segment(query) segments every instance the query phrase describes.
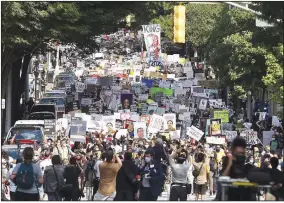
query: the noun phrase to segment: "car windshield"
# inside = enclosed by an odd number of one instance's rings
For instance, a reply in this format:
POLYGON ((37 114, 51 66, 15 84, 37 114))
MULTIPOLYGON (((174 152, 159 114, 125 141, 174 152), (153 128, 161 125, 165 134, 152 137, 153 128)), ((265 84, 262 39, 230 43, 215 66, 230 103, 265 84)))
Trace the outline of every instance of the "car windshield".
POLYGON ((64 105, 64 99, 60 98, 42 98, 41 100, 40 98, 39 104, 48 104, 55 103, 57 105, 64 105))
POLYGON ((55 113, 55 105, 45 104, 42 104, 38 105, 34 105, 31 110, 31 114, 33 112, 43 112, 45 111, 55 113))
POLYGON ((8 137, 14 137, 15 135, 15 140, 34 140, 41 141, 43 140, 43 136, 42 131, 38 128, 30 127, 32 128, 28 128, 24 127, 26 128, 13 128, 10 133, 8 137))

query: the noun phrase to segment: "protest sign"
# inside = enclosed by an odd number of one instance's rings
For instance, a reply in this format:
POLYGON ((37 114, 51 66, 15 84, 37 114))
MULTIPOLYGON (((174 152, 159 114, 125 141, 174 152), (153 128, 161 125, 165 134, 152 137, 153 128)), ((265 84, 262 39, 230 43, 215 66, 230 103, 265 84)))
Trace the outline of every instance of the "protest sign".
POLYGON ((71 120, 70 129, 70 133, 71 139, 73 135, 84 135, 85 137, 87 127, 87 123, 86 121, 78 120, 71 120))
POLYGON ((222 145, 226 143, 226 139, 222 137, 217 137, 213 136, 215 137, 206 137, 206 143, 211 144, 222 145))
POLYGON ((164 129, 165 120, 164 117, 154 114, 154 116, 153 114, 150 120, 150 123, 148 129, 150 133, 155 133, 161 131, 165 130, 164 129))
POLYGON ((124 110, 125 109, 130 109, 131 104, 132 106, 133 100, 133 95, 130 93, 122 93, 121 96, 121 104, 124 110))
POLYGON ((222 123, 221 127, 222 125, 222 131, 232 131, 233 129, 233 124, 231 123, 222 123))
POLYGON ((136 106, 138 105, 132 104, 130 107, 130 111, 133 112, 137 112, 138 107, 136 106))
POLYGON ((81 101, 81 106, 90 106, 92 103, 92 98, 82 98, 81 101))
POLYGON ((120 119, 116 119, 115 122, 115 126, 117 130, 122 129, 123 129, 124 125, 123 127, 123 121, 120 119))
POLYGON ((145 122, 147 126, 149 125, 150 121, 150 116, 148 115, 143 115, 141 116, 140 117, 140 121, 145 122))
POLYGON ((76 82, 75 84, 76 92, 83 92, 85 88, 85 84, 80 82, 76 82))
POLYGON ((242 132, 241 131, 240 136, 243 137, 245 139, 247 144, 250 145, 255 145, 261 142, 259 140, 257 134, 257 132, 256 131, 248 130, 247 130, 242 132))
POLYGON ((102 118, 103 126, 103 130, 107 133, 108 133, 112 134, 115 129, 115 118, 112 116, 103 116, 102 118))
POLYGON ((266 114, 266 112, 259 112, 259 121, 261 121, 265 120, 266 114))
POLYGON ((144 122, 135 122, 134 125, 134 136, 135 138, 139 138, 141 139, 146 138, 146 129, 147 131, 146 123, 144 122))
POLYGON ((144 37, 145 45, 146 45, 147 55, 148 61, 158 61, 160 60, 161 48, 161 43, 160 36, 161 28, 159 24, 153 24, 149 25, 142 25, 144 37))
POLYGON ((115 137, 116 139, 120 139, 122 136, 127 137, 128 131, 127 129, 119 129, 118 132, 117 132, 115 137))
POLYGON ((163 115, 163 116, 166 122, 165 123, 164 129, 165 129, 169 131, 175 131, 176 129, 176 114, 167 114, 163 115))
POLYGON ((93 132, 95 131, 100 132, 102 129, 102 123, 101 121, 89 120, 87 122, 87 131, 89 132, 93 132))
POLYGON ((274 135, 274 131, 263 131, 263 145, 264 147, 269 146, 270 146, 270 142, 272 141, 272 135, 274 135))
POLYGON ((214 111, 214 119, 221 119, 221 122, 224 123, 228 123, 229 121, 229 112, 227 110, 224 110, 220 111, 214 111))
POLYGON ((210 122, 210 135, 212 136, 221 135, 221 119, 211 119, 210 122))
POLYGON ((199 105, 199 109, 202 110, 206 110, 207 106, 207 100, 205 99, 201 99, 199 105))
POLYGON ((44 120, 44 131, 45 135, 50 136, 54 136, 56 132, 56 121, 55 119, 51 119, 49 120, 44 120))
POLYGON ((237 138, 237 131, 229 131, 225 130, 227 131, 223 131, 223 134, 227 137, 225 138, 229 141, 227 142, 232 142, 233 141, 236 136, 237 138))
POLYGON ((131 115, 130 113, 121 113, 120 115, 120 119, 123 120, 125 120, 130 119, 131 115))
POLYGON ((279 119, 277 116, 272 116, 272 125, 274 126, 278 126, 276 127, 281 126, 281 122, 280 124, 279 119))
POLYGON ((187 130, 186 134, 190 137, 197 141, 199 141, 203 135, 204 133, 200 130, 194 126, 190 126, 192 127, 187 127, 187 130))
POLYGON ((180 139, 180 130, 177 130, 169 132, 170 134, 171 140, 178 139, 180 139))

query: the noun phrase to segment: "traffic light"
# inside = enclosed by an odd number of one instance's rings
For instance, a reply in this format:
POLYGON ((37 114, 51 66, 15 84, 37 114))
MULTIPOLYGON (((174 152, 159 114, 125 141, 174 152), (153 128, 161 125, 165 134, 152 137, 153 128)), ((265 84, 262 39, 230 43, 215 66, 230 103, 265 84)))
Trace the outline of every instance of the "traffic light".
POLYGON ((185 18, 186 20, 185 11, 185 6, 174 6, 174 43, 185 43, 185 18))

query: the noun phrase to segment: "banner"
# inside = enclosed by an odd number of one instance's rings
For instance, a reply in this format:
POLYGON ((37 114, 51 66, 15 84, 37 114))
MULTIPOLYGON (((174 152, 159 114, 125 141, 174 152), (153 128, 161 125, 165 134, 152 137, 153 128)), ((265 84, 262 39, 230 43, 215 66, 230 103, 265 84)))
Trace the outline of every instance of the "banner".
POLYGON ((223 134, 225 135, 228 142, 232 142, 233 141, 236 136, 237 138, 237 131, 224 131, 223 134))
POLYGON ((214 119, 221 119, 221 122, 224 123, 228 123, 229 121, 229 112, 226 110, 222 110, 224 111, 214 111, 214 119))
POLYGON ((187 130, 186 134, 190 137, 197 141, 199 141, 203 135, 204 133, 200 130, 194 126, 190 126, 192 127, 187 127, 187 130))
POLYGON ((255 145, 261 142, 260 141, 258 138, 257 133, 256 131, 248 130, 246 131, 244 131, 240 133, 240 136, 244 138, 245 139, 247 144, 250 145, 255 145))
POLYGON ((161 42, 160 38, 161 28, 159 24, 153 24, 151 25, 142 25, 143 30, 144 38, 145 43, 147 52, 147 57, 149 62, 158 61, 160 60, 161 48, 161 42))

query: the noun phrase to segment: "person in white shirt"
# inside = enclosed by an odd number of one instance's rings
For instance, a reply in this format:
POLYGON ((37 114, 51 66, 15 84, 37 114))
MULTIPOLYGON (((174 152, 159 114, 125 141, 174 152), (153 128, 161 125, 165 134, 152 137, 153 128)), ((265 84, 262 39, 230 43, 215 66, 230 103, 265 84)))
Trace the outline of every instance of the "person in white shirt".
POLYGON ((10 196, 10 201, 15 201, 15 195, 17 187, 14 182, 10 180, 10 175, 11 175, 13 171, 15 166, 19 163, 22 163, 23 161, 23 159, 22 158, 18 158, 16 161, 16 165, 15 165, 8 171, 7 175, 6 180, 8 180, 9 184, 10 196))

